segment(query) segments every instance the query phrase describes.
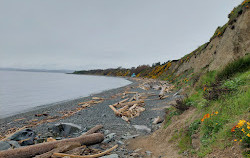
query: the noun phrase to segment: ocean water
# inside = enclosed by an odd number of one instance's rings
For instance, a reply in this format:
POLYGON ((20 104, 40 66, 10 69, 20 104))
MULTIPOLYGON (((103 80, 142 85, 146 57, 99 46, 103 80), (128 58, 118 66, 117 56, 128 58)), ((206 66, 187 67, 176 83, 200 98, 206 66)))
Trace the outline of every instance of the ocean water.
POLYGON ((38 72, 9 71, 0 71, 0 118, 2 118, 20 113, 31 109, 35 107, 48 104, 66 100, 89 96, 91 94, 101 92, 105 90, 121 87, 130 84, 131 82, 122 78, 98 76, 78 75, 58 73, 38 72))

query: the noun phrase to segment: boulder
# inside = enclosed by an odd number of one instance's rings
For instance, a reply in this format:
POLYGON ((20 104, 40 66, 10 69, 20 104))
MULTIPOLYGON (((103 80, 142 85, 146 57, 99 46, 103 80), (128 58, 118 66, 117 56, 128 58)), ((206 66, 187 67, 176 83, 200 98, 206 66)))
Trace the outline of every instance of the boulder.
POLYGON ((10 137, 9 136, 8 140, 12 140, 17 141, 19 142, 21 146, 33 145, 34 144, 34 140, 36 136, 36 133, 31 129, 27 128, 27 129, 22 130, 14 134, 10 137))
POLYGON ((0 141, 0 152, 2 150, 6 150, 12 147, 11 146, 7 141, 0 141))
POLYGON ((57 123, 59 124, 52 125, 52 126, 48 128, 49 132, 53 134, 54 137, 67 137, 73 134, 80 133, 81 131, 81 127, 75 124, 71 123, 57 123))
POLYGON ((6 150, 12 148, 19 148, 20 146, 18 142, 16 141, 0 141, 0 152, 2 150, 6 150))

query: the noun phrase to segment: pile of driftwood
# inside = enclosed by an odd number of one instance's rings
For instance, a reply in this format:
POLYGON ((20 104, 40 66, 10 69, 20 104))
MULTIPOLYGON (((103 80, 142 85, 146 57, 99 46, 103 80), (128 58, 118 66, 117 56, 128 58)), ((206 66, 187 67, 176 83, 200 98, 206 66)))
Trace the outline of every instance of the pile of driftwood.
POLYGON ((65 118, 71 116, 80 111, 88 107, 92 106, 96 104, 102 103, 104 100, 104 98, 94 97, 92 97, 92 100, 79 103, 78 104, 79 108, 78 106, 76 109, 69 111, 63 111, 59 113, 63 114, 62 118, 65 118))
POLYGON ((101 143, 104 139, 104 135, 100 133, 94 133, 101 129, 103 125, 98 125, 93 128, 89 130, 89 131, 78 137, 74 138, 59 140, 52 140, 48 142, 32 145, 19 148, 6 150, 4 151, 0 151, 0 157, 7 158, 26 158, 30 157, 41 158, 60 157, 64 157, 66 156, 72 158, 94 158, 103 156, 110 153, 112 151, 118 147, 118 145, 116 145, 109 149, 105 151, 100 151, 102 150, 88 148, 87 146, 90 145, 101 143))
POLYGON ((112 105, 109 105, 110 108, 114 111, 115 115, 120 117, 124 120, 129 123, 131 118, 133 118, 139 116, 141 112, 145 111, 144 105, 145 106, 144 102, 142 95, 136 92, 124 92, 124 95, 130 94, 134 94, 131 98, 127 98, 123 100, 112 105))
POLYGON ((155 90, 160 90, 159 95, 159 99, 164 99, 168 97, 166 94, 167 93, 169 93, 174 87, 174 86, 169 84, 168 82, 164 81, 160 81, 148 79, 149 80, 145 80, 142 84, 141 83, 138 87, 144 90, 154 89, 155 90))

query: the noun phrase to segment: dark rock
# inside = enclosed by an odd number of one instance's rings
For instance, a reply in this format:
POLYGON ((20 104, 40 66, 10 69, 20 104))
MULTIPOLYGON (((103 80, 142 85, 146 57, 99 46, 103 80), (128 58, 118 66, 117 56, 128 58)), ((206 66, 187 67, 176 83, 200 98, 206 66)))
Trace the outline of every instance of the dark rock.
POLYGON ((116 135, 116 133, 111 133, 107 135, 103 141, 103 143, 108 143, 114 140, 116 135))
POLYGON ((0 152, 2 150, 6 150, 12 148, 19 148, 20 146, 17 141, 0 141, 0 152))
POLYGON ((21 147, 17 141, 8 141, 8 142, 11 146, 13 148, 17 148, 21 147))
POLYGON ((117 144, 122 145, 126 144, 125 143, 121 141, 117 141, 117 144))
POLYGON ((27 128, 27 129, 22 130, 14 134, 10 137, 7 139, 11 140, 18 141, 22 142, 19 144, 22 146, 32 145, 34 144, 34 140, 36 136, 35 132, 31 129, 27 128))
POLYGON ((70 123, 58 123, 60 124, 56 124, 48 128, 48 130, 54 135, 52 136, 59 137, 57 136, 62 137, 67 137, 71 135, 72 134, 76 133, 80 133, 81 131, 81 127, 77 125, 70 123))
POLYGON ((0 152, 2 150, 6 150, 10 148, 11 148, 11 146, 8 142, 4 141, 0 141, 0 152))

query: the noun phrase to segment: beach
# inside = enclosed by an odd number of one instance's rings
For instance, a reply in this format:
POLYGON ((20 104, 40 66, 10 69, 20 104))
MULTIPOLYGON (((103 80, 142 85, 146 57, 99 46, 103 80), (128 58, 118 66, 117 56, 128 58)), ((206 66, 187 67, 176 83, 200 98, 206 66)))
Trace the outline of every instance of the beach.
MULTIPOLYGON (((0 132, 2 136, 9 134, 17 129, 27 126, 34 130, 37 135, 44 135, 45 137, 49 137, 48 127, 55 124, 60 123, 72 123, 77 125, 83 128, 89 129, 97 125, 103 125, 104 127, 102 131, 105 134, 115 133, 115 139, 110 145, 123 142, 121 146, 117 150, 118 155, 123 156, 134 152, 132 151, 128 151, 124 143, 129 139, 138 136, 147 135, 160 128, 162 124, 152 124, 154 118, 159 117, 163 119, 165 118, 165 108, 169 106, 168 103, 175 98, 173 96, 174 92, 168 93, 166 98, 162 100, 158 98, 159 90, 153 90, 155 89, 144 90, 138 87, 145 80, 139 80, 129 79, 132 83, 126 86, 106 91, 86 97, 52 104, 45 106, 37 108, 34 110, 9 117, 0 120, 0 132), (145 93, 152 94, 144 100, 145 104, 144 108, 147 109, 138 116, 130 120, 130 123, 128 123, 119 117, 118 118, 108 106, 120 101, 124 99, 123 95, 126 91, 141 93, 145 93), (67 117, 62 117, 62 112, 70 111, 75 109, 79 107, 78 103, 89 101, 94 97, 103 98, 103 102, 94 105, 81 110, 67 117), (151 131, 149 132, 138 131, 138 129, 134 128, 134 125, 138 125, 147 127, 151 131), (50 119, 42 123, 34 124, 34 122, 40 122, 49 117, 53 120, 50 123, 50 119), (36 117, 40 114, 46 114, 46 116, 36 117)), ((128 94, 127 96, 128 98, 133 96, 133 94, 128 94)), ((81 133, 75 136, 75 137, 81 134, 81 133)))

